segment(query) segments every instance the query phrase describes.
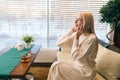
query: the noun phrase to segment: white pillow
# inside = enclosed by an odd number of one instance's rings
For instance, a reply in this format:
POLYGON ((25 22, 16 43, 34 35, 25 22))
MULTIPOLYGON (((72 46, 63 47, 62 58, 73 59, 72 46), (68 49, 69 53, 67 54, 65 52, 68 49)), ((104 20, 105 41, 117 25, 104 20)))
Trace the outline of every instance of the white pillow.
POLYGON ((34 63, 44 63, 42 62, 47 63, 51 63, 55 61, 56 61, 56 54, 58 50, 56 49, 41 49, 38 53, 34 61, 34 63))
POLYGON ((108 49, 104 47, 99 44, 98 54, 97 55, 96 61, 97 65, 96 63, 97 71, 100 73, 109 80, 119 80, 116 78, 120 78, 120 53, 115 52, 108 49))

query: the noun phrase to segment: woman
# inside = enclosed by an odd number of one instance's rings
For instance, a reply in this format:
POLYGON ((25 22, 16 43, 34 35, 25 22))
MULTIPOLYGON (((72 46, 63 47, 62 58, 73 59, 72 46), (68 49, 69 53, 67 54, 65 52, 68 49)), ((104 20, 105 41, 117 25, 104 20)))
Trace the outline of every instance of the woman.
POLYGON ((57 42, 58 46, 62 47, 63 48, 67 47, 68 48, 71 50, 70 52, 73 63, 71 62, 68 63, 64 62, 56 61, 58 62, 53 63, 50 69, 48 76, 48 80, 94 80, 95 78, 96 73, 95 68, 96 68, 95 64, 95 59, 97 54, 98 46, 98 40, 95 34, 94 29, 94 21, 93 17, 91 13, 87 11, 81 11, 80 15, 78 17, 75 21, 75 26, 66 34, 60 37, 57 42))

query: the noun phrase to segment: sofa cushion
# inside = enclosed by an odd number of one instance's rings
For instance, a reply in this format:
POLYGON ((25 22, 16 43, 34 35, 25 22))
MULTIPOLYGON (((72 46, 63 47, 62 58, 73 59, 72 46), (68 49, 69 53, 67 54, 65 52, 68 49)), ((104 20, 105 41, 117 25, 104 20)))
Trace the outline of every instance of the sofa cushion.
POLYGON ((96 63, 97 69, 97 71, 103 75, 105 76, 103 77, 105 77, 109 80, 117 80, 117 78, 120 78, 120 61, 119 63, 120 59, 120 54, 116 52, 110 50, 100 45, 99 44, 98 54, 96 59, 97 65, 96 63))
POLYGON ((56 61, 56 54, 58 50, 56 49, 41 49, 38 53, 34 61, 34 65, 36 63, 54 63, 52 62, 56 61))

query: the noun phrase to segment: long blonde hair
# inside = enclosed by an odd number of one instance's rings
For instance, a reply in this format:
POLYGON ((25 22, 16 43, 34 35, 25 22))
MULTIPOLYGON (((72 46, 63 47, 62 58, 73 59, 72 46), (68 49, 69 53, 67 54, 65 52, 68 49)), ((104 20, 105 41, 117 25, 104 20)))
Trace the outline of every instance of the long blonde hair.
POLYGON ((86 34, 95 33, 94 28, 94 19, 92 13, 88 11, 81 11, 81 14, 83 18, 83 28, 84 26, 83 33, 86 34))

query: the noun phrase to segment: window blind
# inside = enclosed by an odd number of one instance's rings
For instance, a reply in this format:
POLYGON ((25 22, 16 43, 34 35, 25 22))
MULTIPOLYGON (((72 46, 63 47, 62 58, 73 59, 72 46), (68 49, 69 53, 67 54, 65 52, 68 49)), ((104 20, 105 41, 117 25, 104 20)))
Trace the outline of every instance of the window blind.
POLYGON ((0 24, 1 22, 0 27, 1 27, 0 29, 1 33, 0 31, 1 36, 6 36, 10 39, 6 39, 6 37, 2 37, 0 38, 5 38, 4 40, 5 43, 16 42, 16 43, 21 41, 22 37, 25 35, 30 35, 34 36, 35 40, 35 43, 42 44, 40 43, 44 43, 43 46, 46 47, 47 47, 47 39, 46 41, 47 33, 47 0, 2 0, 0 4, 1 4, 0 7, 1 7, 0 10, 2 14, 0 16, 0 24))
MULTIPOLYGON (((50 33, 49 32, 50 36, 53 36, 57 38, 61 35, 65 33, 73 26, 75 18, 79 13, 82 10, 88 10, 92 12, 94 17, 95 30, 97 35, 99 39, 106 40, 106 37, 105 37, 107 30, 107 24, 103 24, 99 22, 100 16, 99 11, 102 6, 107 3, 108 0, 57 0, 55 1, 51 0, 50 3, 50 27, 49 25, 50 33)), ((54 42, 54 45, 56 41, 52 40, 54 41, 52 43, 50 42, 52 45, 54 42)), ((49 40, 51 40, 50 38, 49 40)))
POLYGON ((103 24, 99 22, 100 15, 99 12, 100 7, 102 7, 102 5, 106 4, 108 0, 0 0, 0 39, 3 40, 4 38, 4 43, 17 42, 21 40, 22 36, 27 35, 31 35, 35 37, 35 43, 37 44, 41 44, 43 48, 48 48, 46 47, 53 48, 57 48, 56 43, 57 38, 61 35, 65 33, 73 26, 75 18, 81 10, 88 10, 92 12, 94 16, 95 22, 95 28, 97 36, 103 40, 107 39, 105 37, 105 36, 107 29, 107 24, 103 24))
POLYGON ((77 17, 78 12, 79 12, 83 9, 85 9, 86 11, 87 7, 87 2, 89 1, 85 0, 53 0, 55 1, 51 0, 50 1, 50 23, 49 27, 50 33, 49 32, 50 36, 49 38, 50 42, 49 41, 50 47, 53 43, 56 44, 56 41, 59 36, 65 33, 73 26, 75 18, 77 17), (83 4, 85 5, 82 5, 83 4))
POLYGON ((93 13, 94 19, 95 31, 99 39, 101 39, 105 41, 106 41, 106 37, 107 29, 108 24, 104 23, 100 23, 100 15, 99 11, 102 6, 106 4, 109 0, 88 0, 88 4, 89 10, 90 11, 93 13), (101 33, 102 33, 102 34, 101 35, 101 33))

